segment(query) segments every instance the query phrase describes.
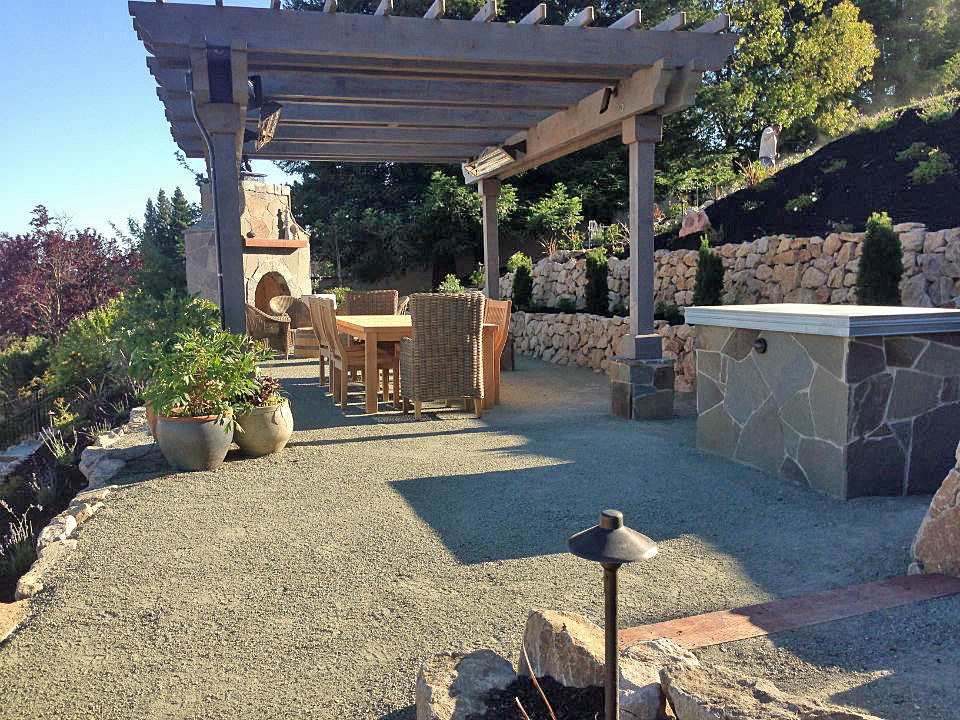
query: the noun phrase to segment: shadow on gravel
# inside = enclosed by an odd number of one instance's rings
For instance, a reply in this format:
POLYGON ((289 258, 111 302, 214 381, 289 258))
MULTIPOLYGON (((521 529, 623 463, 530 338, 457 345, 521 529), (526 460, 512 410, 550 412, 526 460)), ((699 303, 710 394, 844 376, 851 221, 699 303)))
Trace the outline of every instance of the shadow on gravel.
POLYGON ((393 711, 381 716, 378 720, 416 720, 416 710, 414 705, 407 706, 408 707, 393 711))

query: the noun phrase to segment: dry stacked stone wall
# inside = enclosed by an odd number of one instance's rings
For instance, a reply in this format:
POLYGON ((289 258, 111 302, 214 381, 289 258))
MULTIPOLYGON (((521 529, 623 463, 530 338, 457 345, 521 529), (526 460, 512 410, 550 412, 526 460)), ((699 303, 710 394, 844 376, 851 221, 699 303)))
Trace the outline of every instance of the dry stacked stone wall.
MULTIPOLYGON (((864 233, 832 233, 822 237, 765 236, 749 243, 721 245, 715 248, 725 264, 724 302, 741 304, 788 302, 851 304, 856 301, 855 286, 864 233)), ((516 312, 510 326, 520 352, 556 362, 605 370, 626 329, 626 318, 563 313, 555 314, 516 312)), ((934 307, 960 307, 960 228, 928 231, 921 223, 902 223, 894 226, 903 247, 904 278, 902 285, 902 303, 907 306, 934 307)), ((533 264, 533 303, 555 308, 563 297, 571 299, 577 309, 585 308, 586 251, 560 251, 533 264)), ((682 307, 692 305, 697 261, 696 250, 655 251, 655 299, 682 307)), ((694 390, 693 331, 689 326, 658 327, 664 338, 664 356, 677 358, 676 390, 694 390)), ((612 257, 608 259, 608 311, 615 312, 626 308, 629 292, 629 260, 612 257)), ((512 297, 513 278, 511 273, 500 279, 501 297, 512 297)))

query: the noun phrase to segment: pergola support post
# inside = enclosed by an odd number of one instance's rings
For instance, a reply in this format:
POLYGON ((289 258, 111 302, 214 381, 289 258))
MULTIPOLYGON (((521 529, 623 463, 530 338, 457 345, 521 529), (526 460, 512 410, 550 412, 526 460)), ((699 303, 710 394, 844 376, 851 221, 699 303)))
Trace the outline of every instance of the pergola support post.
POLYGON ((653 213, 654 191, 654 149, 662 134, 662 121, 659 116, 635 115, 622 122, 622 141, 628 145, 630 258, 629 330, 622 340, 621 354, 613 359, 608 371, 612 381, 612 410, 615 415, 628 419, 655 419, 673 416, 674 360, 662 358, 662 340, 654 326, 654 262, 653 213))
POLYGON ((243 265, 239 165, 245 120, 245 106, 212 102, 197 109, 199 119, 208 138, 210 178, 212 184, 216 243, 217 248, 222 322, 224 328, 236 333, 246 333, 245 312, 246 295, 243 265))
POLYGON ((500 180, 493 178, 478 181, 478 190, 482 203, 482 220, 485 276, 485 291, 488 299, 500 300, 499 278, 499 242, 498 219, 498 201, 501 185, 500 180))

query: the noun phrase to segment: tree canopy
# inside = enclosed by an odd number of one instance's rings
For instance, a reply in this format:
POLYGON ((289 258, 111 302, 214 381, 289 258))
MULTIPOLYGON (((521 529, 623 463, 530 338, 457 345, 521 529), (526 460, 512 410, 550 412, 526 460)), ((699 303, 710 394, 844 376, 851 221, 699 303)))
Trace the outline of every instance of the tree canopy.
POLYGON ((161 298, 171 289, 178 292, 186 292, 186 281, 183 231, 197 222, 200 216, 199 208, 187 200, 178 186, 170 200, 161 188, 155 202, 148 198, 142 223, 130 218, 128 222, 129 232, 138 243, 141 256, 141 264, 138 276, 139 287, 146 293, 156 298, 161 298))

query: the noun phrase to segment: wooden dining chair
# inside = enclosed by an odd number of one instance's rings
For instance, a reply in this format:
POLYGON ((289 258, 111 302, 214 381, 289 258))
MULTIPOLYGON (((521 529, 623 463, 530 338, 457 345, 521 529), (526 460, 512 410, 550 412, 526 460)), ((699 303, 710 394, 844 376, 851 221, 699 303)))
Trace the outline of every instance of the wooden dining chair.
POLYGON ((494 366, 495 376, 494 380, 495 394, 494 402, 499 405, 500 399, 500 359, 508 338, 512 304, 511 300, 492 300, 488 299, 485 304, 484 315, 484 322, 498 325, 494 335, 494 366))
MULTIPOLYGON (((346 411, 348 400, 349 375, 352 371, 363 370, 365 363, 365 346, 347 346, 342 342, 337 328, 334 301, 324 298, 314 298, 321 310, 321 318, 325 335, 330 342, 331 350, 331 383, 334 401, 340 403, 342 409, 346 411)), ((399 369, 399 357, 385 351, 377 349, 377 368, 381 375, 384 402, 389 401, 389 372, 393 370, 393 397, 395 406, 399 403, 398 385, 399 369)))
POLYGON ((410 399, 414 402, 415 418, 420 420, 423 401, 438 400, 461 397, 472 398, 476 417, 482 417, 482 399, 483 375, 481 345, 484 296, 480 293, 450 294, 442 293, 411 294, 410 303, 412 337, 400 341, 400 394, 403 400, 404 412, 408 412, 410 399))
POLYGON ((327 336, 322 317, 323 310, 319 303, 320 298, 310 297, 308 304, 311 325, 318 341, 319 385, 327 385, 332 395, 333 391, 332 379, 333 375, 332 355, 333 351, 331 344, 327 336), (330 366, 329 377, 326 372, 328 362, 330 366))

